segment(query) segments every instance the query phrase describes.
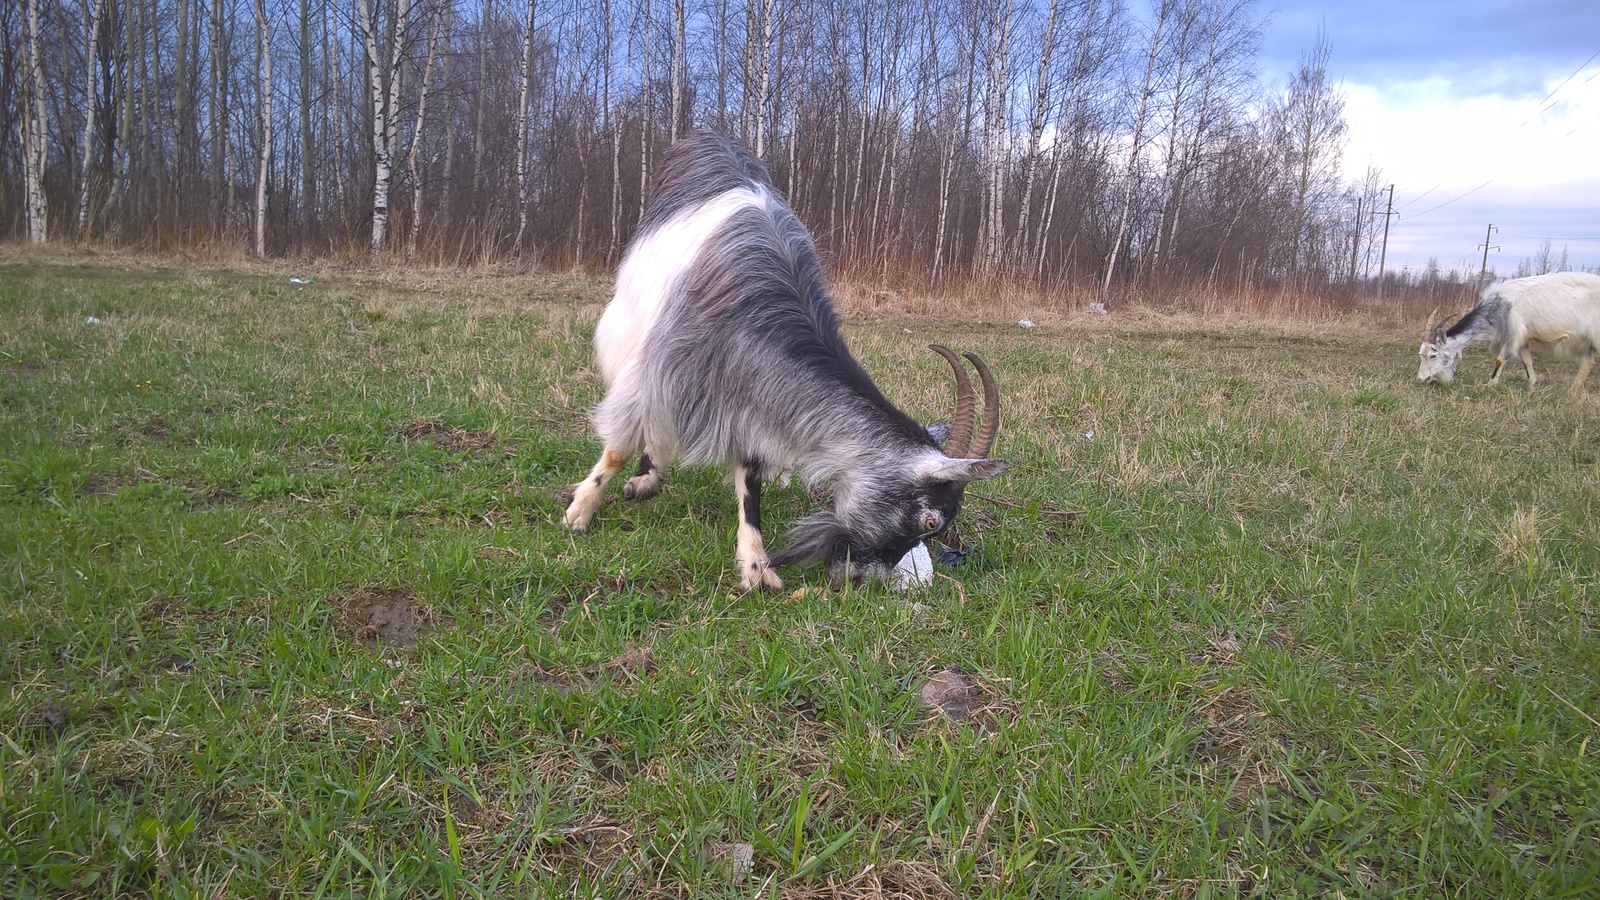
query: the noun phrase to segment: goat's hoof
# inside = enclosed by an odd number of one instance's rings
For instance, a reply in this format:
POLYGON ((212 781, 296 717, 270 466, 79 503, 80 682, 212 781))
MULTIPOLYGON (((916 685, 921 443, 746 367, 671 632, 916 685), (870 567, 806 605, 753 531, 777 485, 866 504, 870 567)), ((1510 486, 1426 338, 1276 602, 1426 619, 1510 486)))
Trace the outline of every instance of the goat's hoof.
POLYGON ((575 534, 584 534, 588 529, 592 521, 593 513, 586 515, 568 508, 563 520, 566 527, 575 534))
POLYGON ((759 590, 767 592, 774 592, 783 590, 783 582, 768 562, 749 563, 741 579, 743 587, 747 592, 759 590))
POLYGON ((627 500, 641 501, 649 499, 659 494, 662 482, 661 475, 654 473, 643 475, 638 475, 628 478, 623 485, 622 497, 627 500))

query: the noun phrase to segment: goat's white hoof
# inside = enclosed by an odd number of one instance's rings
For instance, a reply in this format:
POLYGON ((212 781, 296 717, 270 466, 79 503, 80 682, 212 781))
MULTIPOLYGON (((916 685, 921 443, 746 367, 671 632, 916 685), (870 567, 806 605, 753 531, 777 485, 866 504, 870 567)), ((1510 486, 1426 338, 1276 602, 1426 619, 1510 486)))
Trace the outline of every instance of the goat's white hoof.
POLYGON ((783 582, 767 560, 763 559, 743 565, 741 580, 743 586, 746 591, 761 590, 771 592, 783 590, 783 582))
POLYGON ((624 482, 623 493, 624 499, 640 501, 650 499, 659 493, 663 479, 659 472, 653 472, 643 475, 636 475, 629 478, 624 482))
POLYGON ((577 534, 582 534, 587 531, 592 521, 595 510, 591 509, 584 510, 576 500, 568 508, 564 515, 564 523, 568 529, 577 534))

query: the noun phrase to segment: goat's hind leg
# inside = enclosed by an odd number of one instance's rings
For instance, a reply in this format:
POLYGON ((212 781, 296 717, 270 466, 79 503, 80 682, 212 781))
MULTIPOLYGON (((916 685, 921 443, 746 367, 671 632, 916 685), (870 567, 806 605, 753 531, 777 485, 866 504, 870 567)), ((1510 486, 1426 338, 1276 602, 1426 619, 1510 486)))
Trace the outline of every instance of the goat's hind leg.
POLYGON ((1529 389, 1532 390, 1537 383, 1537 379, 1533 364, 1533 356, 1530 350, 1525 348, 1520 351, 1519 356, 1527 376, 1529 389))
POLYGON ((1596 355, 1595 349, 1591 347, 1587 354, 1581 360, 1575 378, 1571 387, 1571 394, 1575 397, 1583 397, 1586 392, 1586 380, 1595 363, 1596 355))
POLYGON ((661 466, 648 450, 640 455, 639 464, 635 474, 624 482, 623 495, 625 499, 642 501, 654 497, 660 490, 664 478, 661 466))
POLYGON ((761 534, 761 470, 758 465, 746 464, 733 467, 733 480, 739 511, 739 521, 736 540, 736 564, 739 570, 742 584, 746 590, 761 589, 776 591, 782 589, 783 583, 775 571, 765 550, 761 534))
POLYGON ((589 474, 583 481, 573 486, 573 498, 566 511, 565 522, 570 529, 579 533, 586 531, 601 503, 605 488, 612 478, 626 466, 630 455, 607 444, 603 451, 601 457, 589 474))

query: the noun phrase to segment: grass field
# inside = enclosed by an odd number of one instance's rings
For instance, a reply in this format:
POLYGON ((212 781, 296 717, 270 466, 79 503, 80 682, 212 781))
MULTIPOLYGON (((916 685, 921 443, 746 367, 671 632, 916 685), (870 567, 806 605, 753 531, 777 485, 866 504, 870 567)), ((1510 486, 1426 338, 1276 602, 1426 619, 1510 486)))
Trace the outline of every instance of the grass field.
MULTIPOLYGON (((717 472, 674 470, 659 499, 631 505, 613 493, 587 537, 562 530, 558 494, 596 459, 585 411, 600 395, 588 341, 609 283, 579 276, 360 273, 239 266, 8 252, 0 275, 0 895, 299 896, 1596 896, 1600 864, 1600 381, 1583 402, 1565 395, 1573 364, 1540 362, 1550 381, 1529 395, 1520 376, 1491 389, 1481 348, 1450 389, 1414 385, 1416 335, 1349 323, 1213 323, 1140 314, 951 323, 885 312, 852 314, 846 335, 891 397, 922 419, 948 416, 948 373, 927 342, 980 350, 1003 382, 1005 476, 969 491, 960 534, 974 554, 920 594, 828 589, 822 572, 788 572, 782 595, 742 596, 732 568, 734 500, 717 472)), ((813 502, 799 485, 768 492, 769 547, 813 502)))

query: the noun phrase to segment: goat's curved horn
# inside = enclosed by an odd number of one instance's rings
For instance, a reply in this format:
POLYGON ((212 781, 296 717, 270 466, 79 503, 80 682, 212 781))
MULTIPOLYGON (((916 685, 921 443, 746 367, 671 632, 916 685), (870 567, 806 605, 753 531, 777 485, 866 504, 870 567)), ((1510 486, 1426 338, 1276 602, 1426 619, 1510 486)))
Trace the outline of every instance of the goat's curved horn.
POLYGON ((1437 345, 1442 344, 1447 340, 1447 329, 1459 318, 1459 314, 1452 314, 1434 323, 1430 329, 1428 338, 1429 342, 1437 345))
POLYGON ((944 453, 951 458, 967 458, 976 415, 974 390, 964 366, 954 352, 942 345, 930 343, 929 348, 947 360, 951 366, 955 377, 957 397, 951 432, 944 445, 944 453))
POLYGON ((971 457, 986 458, 992 448, 998 425, 998 415, 999 393, 990 369, 979 355, 970 351, 966 351, 962 354, 972 362, 978 373, 984 388, 984 408, 982 428, 977 440, 977 446, 971 450, 971 457))
POLYGON ((1435 328, 1439 321, 1440 311, 1440 307, 1436 306, 1430 311, 1424 327, 1424 333, 1430 342, 1435 332, 1435 328))

